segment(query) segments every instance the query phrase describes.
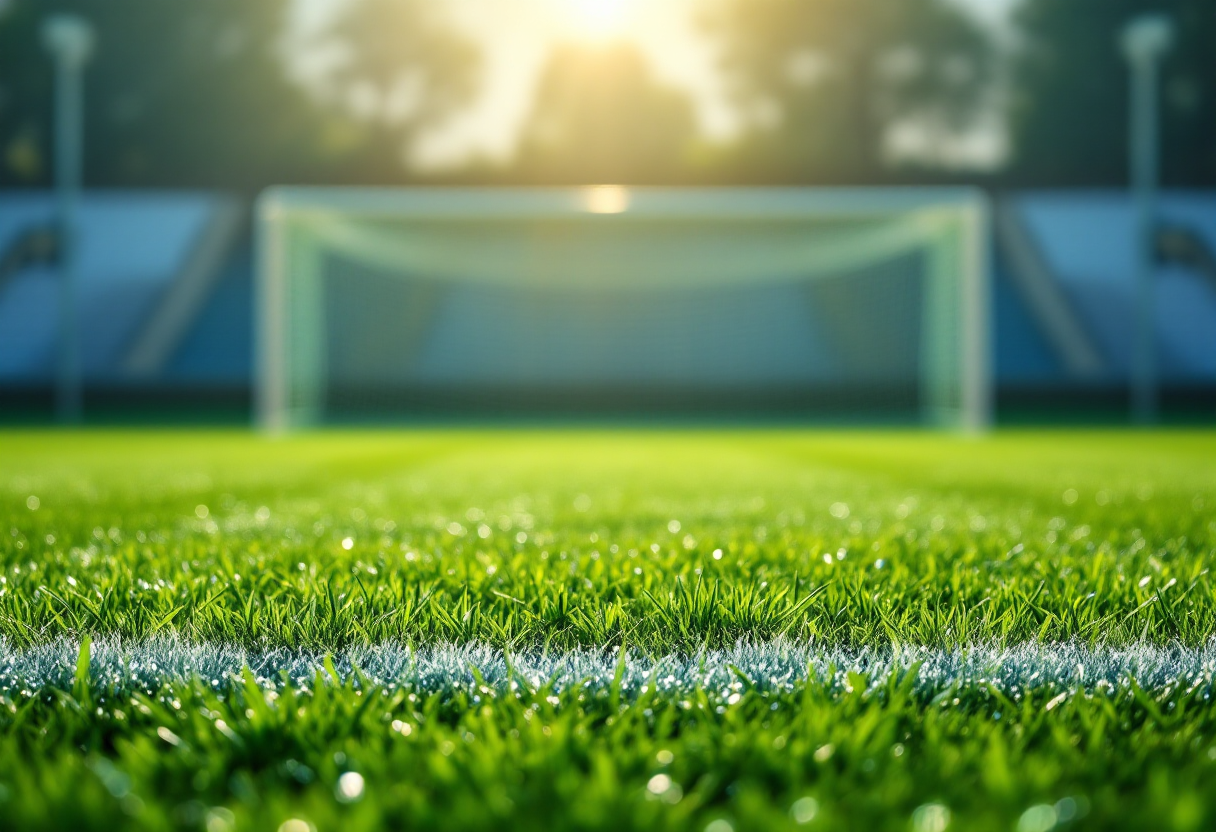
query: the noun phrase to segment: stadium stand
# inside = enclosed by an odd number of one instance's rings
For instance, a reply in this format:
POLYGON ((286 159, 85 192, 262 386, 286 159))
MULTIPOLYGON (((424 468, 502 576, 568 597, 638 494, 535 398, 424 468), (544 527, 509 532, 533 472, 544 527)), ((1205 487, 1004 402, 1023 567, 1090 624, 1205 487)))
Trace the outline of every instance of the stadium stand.
MULTIPOLYGON (((248 205, 237 197, 203 192, 117 192, 89 191, 81 206, 81 338, 88 402, 169 404, 204 416, 217 401, 243 414, 249 408, 253 341, 253 260, 248 205)), ((1014 193, 996 200, 994 236, 995 284, 993 288, 998 401, 1005 411, 1065 404, 1118 406, 1123 399, 1130 358, 1129 343, 1133 317, 1134 208, 1126 193, 1111 190, 1014 193)), ((1158 351, 1164 396, 1209 410, 1216 401, 1216 260, 1216 193, 1168 193, 1163 197, 1157 301, 1158 351)), ((21 418, 49 412, 58 328, 53 244, 38 232, 51 226, 53 198, 45 192, 0 193, 0 263, 9 255, 10 273, 0 279, 0 417, 21 418)))
MULTIPOLYGON (((235 197, 208 193, 88 192, 80 207, 80 345, 88 401, 134 402, 226 399, 247 407, 251 348, 251 255, 247 206, 235 197)), ((23 244, 27 257, 9 256, 18 266, 0 278, 0 401, 11 414, 39 413, 49 407, 59 325, 54 251, 43 257, 28 256, 32 244, 53 227, 54 203, 50 193, 12 192, 0 195, 0 263, 16 244, 23 244)))
MULTIPOLYGON (((1135 209, 1127 193, 1111 191, 1023 193, 1000 201, 996 214, 995 240, 997 269, 996 306, 997 377, 1002 403, 1059 400, 1061 395, 1080 403, 1120 400, 1129 374, 1134 313, 1135 209)), ((1216 284, 1209 267, 1216 244, 1216 193, 1168 193, 1161 201, 1156 303, 1157 353, 1164 398, 1205 408, 1216 401, 1216 284)))

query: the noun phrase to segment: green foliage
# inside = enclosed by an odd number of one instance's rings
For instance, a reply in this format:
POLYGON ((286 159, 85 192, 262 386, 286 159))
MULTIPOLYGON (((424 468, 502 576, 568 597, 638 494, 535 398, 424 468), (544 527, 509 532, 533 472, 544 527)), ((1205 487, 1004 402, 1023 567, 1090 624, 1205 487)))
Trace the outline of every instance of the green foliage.
POLYGON ((690 102, 682 92, 666 88, 654 78, 644 58, 634 46, 614 45, 603 47, 568 47, 556 49, 542 72, 533 109, 522 138, 517 165, 522 175, 547 182, 580 183, 592 182, 651 183, 678 180, 686 177, 696 126, 690 102))
POLYGON ((34 184, 49 182, 51 142, 51 62, 43 47, 39 30, 51 13, 66 12, 82 15, 95 26, 97 47, 86 78, 86 169, 89 181, 101 184, 196 184, 211 188, 241 182, 251 175, 273 178, 283 176, 282 160, 313 152, 308 143, 320 121, 301 91, 286 81, 277 48, 288 4, 280 0, 165 3, 154 0, 18 0, 0 14, 0 81, 4 94, 4 118, 0 120, 0 147, 7 147, 7 165, 0 165, 0 176, 13 183, 34 184))
MULTIPOLYGON (((316 94, 295 78, 287 57, 292 4, 284 0, 15 0, 0 9, 0 184, 46 184, 50 178, 51 63, 41 43, 40 28, 50 13, 71 12, 88 19, 96 29, 97 50, 86 74, 86 180, 95 185, 231 188, 249 191, 286 181, 344 181, 375 173, 381 180, 404 177, 402 124, 388 134, 375 119, 362 118, 316 94)), ((417 4, 364 1, 350 4, 323 46, 356 57, 340 66, 349 72, 332 92, 344 97, 354 81, 367 81, 370 66, 377 82, 391 82, 394 68, 386 47, 368 33, 389 33, 399 48, 396 66, 402 76, 412 73, 421 83, 409 123, 414 128, 434 121, 468 98, 476 56, 432 15, 422 14, 417 4)))
POLYGON ((753 128, 736 150, 734 164, 748 178, 828 182, 876 181, 890 178, 892 130, 912 126, 929 136, 950 135, 978 114, 993 77, 997 55, 986 31, 956 3, 934 0, 719 0, 705 17, 707 33, 720 45, 723 67, 739 105, 753 128))
POLYGON ((1168 13, 1176 25, 1178 43, 1166 61, 1162 85, 1163 141, 1162 164, 1166 183, 1208 187, 1216 182, 1216 66, 1211 59, 1211 45, 1216 38, 1216 18, 1208 0, 1025 0, 1015 14, 1019 48, 1015 56, 1012 112, 1018 178, 1033 182, 1060 185, 1122 185, 1127 181, 1129 72, 1119 44, 1122 28, 1136 15, 1151 11, 1168 13))
MULTIPOLYGON (((462 178, 539 182, 669 182, 710 181, 840 183, 907 181, 941 177, 939 151, 954 133, 997 105, 994 89, 1009 103, 1015 163, 1007 181, 1026 184, 1113 185, 1126 181, 1128 73, 1118 45, 1120 29, 1137 13, 1162 10, 1176 21, 1179 41, 1166 63, 1163 81, 1163 167, 1167 183, 1194 186, 1216 183, 1216 65, 1209 59, 1216 27, 1209 0, 1026 0, 1018 5, 1007 56, 982 25, 951 0, 717 0, 703 13, 703 26, 744 124, 742 136, 727 148, 698 143, 691 103, 684 94, 659 84, 633 47, 557 49, 543 72, 517 158, 504 169, 473 165, 462 178), (895 129, 919 137, 913 151, 894 146, 895 129)), ((50 178, 51 67, 38 33, 52 11, 80 12, 98 28, 98 50, 87 75, 86 174, 91 185, 254 189, 281 182, 387 182, 409 178, 403 161, 414 138, 471 102, 482 58, 435 4, 413 0, 360 0, 342 4, 330 27, 307 41, 294 41, 288 0, 11 0, 0 6, 0 185, 45 185, 50 178), (315 78, 303 85, 299 64, 315 78)))
MULTIPOLYGON (((477 90, 476 75, 480 56, 471 44, 457 35, 432 5, 418 0, 357 0, 342 10, 331 30, 327 34, 344 53, 336 74, 347 84, 367 86, 375 98, 390 109, 393 97, 405 94, 408 98, 396 120, 407 122, 448 115, 456 105, 463 103, 477 90)), ((381 116, 394 121, 390 112, 381 116)))
POLYGON ((481 54, 471 42, 458 33, 444 13, 442 5, 424 0, 356 0, 341 6, 332 25, 317 36, 318 42, 308 46, 319 54, 334 54, 336 63, 323 82, 323 97, 333 110, 348 117, 344 122, 355 129, 335 138, 335 145, 350 143, 341 150, 349 159, 342 182, 361 181, 376 184, 401 178, 418 132, 443 122, 472 100, 480 84, 481 54))

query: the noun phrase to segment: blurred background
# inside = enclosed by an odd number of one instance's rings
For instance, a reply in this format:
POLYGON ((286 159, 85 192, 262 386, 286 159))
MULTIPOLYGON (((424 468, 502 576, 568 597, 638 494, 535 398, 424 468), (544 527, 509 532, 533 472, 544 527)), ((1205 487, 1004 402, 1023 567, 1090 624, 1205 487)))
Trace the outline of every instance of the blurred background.
POLYGON ((62 240, 58 240, 56 78, 46 21, 68 13, 88 23, 91 43, 80 69, 83 96, 82 193, 74 204, 77 334, 85 418, 90 421, 248 421, 254 385, 254 200, 273 185, 498 186, 617 184, 676 186, 979 186, 993 199, 991 316, 997 413, 1000 421, 1124 421, 1134 372, 1143 211, 1133 187, 1132 76, 1125 27, 1147 14, 1163 15, 1172 31, 1160 50, 1153 108, 1162 189, 1154 210, 1152 333, 1161 412, 1166 420, 1216 422, 1216 35, 1216 6, 1207 0, 294 0, 0 0, 0 419, 11 424, 51 421, 60 360, 62 240))

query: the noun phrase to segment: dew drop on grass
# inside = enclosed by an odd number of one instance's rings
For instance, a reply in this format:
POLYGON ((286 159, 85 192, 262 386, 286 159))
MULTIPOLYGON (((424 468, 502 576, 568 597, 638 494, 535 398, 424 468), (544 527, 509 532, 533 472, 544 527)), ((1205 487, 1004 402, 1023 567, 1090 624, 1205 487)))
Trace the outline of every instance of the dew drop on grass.
POLYGON ((666 792, 672 786, 672 780, 670 776, 666 774, 656 774, 648 781, 647 788, 649 792, 656 795, 660 795, 666 792))
POLYGON ((705 832, 734 832, 734 826, 727 820, 722 818, 718 818, 706 825, 705 832))
POLYGON ((944 805, 939 803, 929 803, 919 807, 912 813, 912 825, 915 832, 943 832, 948 828, 951 818, 950 810, 944 805))
POLYGON ((362 797, 365 785, 363 776, 357 772, 349 771, 344 773, 339 777, 335 790, 335 796, 341 802, 348 803, 356 801, 362 797))
POLYGON ((1028 808, 1020 817, 1017 824, 1017 832, 1049 832, 1057 823, 1057 813, 1053 806, 1046 804, 1040 804, 1028 808))
POLYGON ((26 500, 26 505, 29 510, 34 511, 38 510, 40 506, 40 501, 38 497, 34 495, 29 495, 26 500))
POLYGON ((1065 797, 1058 801, 1054 806, 1058 822, 1062 823, 1066 823, 1077 818, 1083 814, 1082 809, 1077 800, 1071 797, 1065 797))
POLYGON ((278 828, 278 832, 315 832, 315 828, 308 822, 299 818, 290 818, 282 823, 278 828))
POLYGON ((793 803, 790 810, 790 817, 797 824, 807 824, 815 818, 819 810, 819 803, 812 797, 803 797, 793 803))
POLYGON ((230 832, 235 826, 235 816, 231 811, 224 807, 215 807, 208 810, 205 825, 207 832, 230 832))

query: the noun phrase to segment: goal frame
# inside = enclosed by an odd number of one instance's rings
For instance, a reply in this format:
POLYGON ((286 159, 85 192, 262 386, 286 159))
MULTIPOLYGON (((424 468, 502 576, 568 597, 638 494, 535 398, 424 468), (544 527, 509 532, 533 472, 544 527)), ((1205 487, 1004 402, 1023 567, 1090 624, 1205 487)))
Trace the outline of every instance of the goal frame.
MULTIPOLYGON (((936 330, 931 303, 925 302, 923 329, 929 336, 921 348, 919 386, 934 387, 934 350, 958 350, 945 358, 956 363, 957 404, 944 403, 937 394, 921 395, 922 422, 975 434, 991 427, 993 416, 990 237, 990 209, 987 195, 975 188, 614 188, 619 193, 605 202, 603 186, 559 188, 406 187, 402 188, 318 187, 274 187, 262 193, 256 204, 255 345, 255 424, 273 434, 317 423, 320 409, 292 401, 290 274, 293 237, 311 222, 329 217, 408 220, 532 220, 584 218, 589 222, 612 222, 615 215, 628 214, 631 220, 796 220, 913 218, 926 242, 938 238, 933 272, 956 279, 958 296, 952 314, 957 315, 957 347, 932 341, 936 330)), ((324 315, 320 309, 295 313, 324 315)))

